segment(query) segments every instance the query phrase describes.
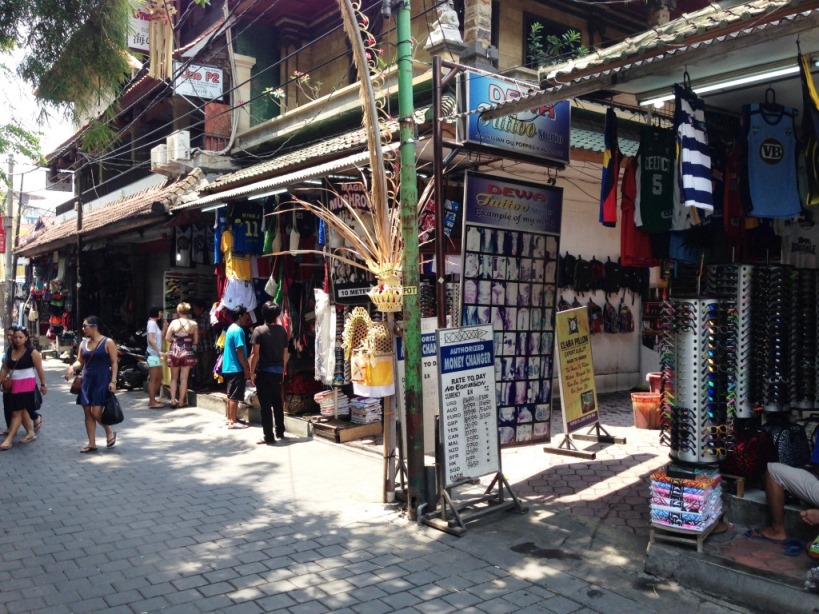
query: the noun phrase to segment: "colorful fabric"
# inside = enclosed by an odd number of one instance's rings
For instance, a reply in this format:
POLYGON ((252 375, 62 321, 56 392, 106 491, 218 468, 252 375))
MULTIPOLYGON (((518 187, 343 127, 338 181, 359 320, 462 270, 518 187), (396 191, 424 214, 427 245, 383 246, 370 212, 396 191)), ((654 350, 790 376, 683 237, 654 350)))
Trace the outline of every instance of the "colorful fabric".
POLYGON ((617 220, 617 186, 622 158, 622 154, 619 148, 617 125, 617 118, 613 108, 608 108, 606 115, 605 132, 604 136, 605 146, 603 154, 603 164, 601 188, 599 221, 602 225, 615 228, 617 220))

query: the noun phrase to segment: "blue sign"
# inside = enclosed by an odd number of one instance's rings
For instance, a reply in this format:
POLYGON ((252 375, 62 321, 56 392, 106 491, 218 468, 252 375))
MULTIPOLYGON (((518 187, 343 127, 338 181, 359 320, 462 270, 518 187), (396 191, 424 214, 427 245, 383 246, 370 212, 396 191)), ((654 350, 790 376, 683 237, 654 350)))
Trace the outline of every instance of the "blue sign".
POLYGON ((560 234, 562 209, 562 188, 553 187, 515 181, 510 181, 489 175, 468 173, 466 178, 465 193, 465 223, 556 235, 560 234))
POLYGON ((566 164, 569 162, 571 119, 571 106, 568 100, 536 107, 529 110, 492 119, 481 119, 480 113, 471 112, 517 99, 530 91, 510 81, 466 72, 465 76, 466 108, 470 112, 466 120, 463 141, 566 164))

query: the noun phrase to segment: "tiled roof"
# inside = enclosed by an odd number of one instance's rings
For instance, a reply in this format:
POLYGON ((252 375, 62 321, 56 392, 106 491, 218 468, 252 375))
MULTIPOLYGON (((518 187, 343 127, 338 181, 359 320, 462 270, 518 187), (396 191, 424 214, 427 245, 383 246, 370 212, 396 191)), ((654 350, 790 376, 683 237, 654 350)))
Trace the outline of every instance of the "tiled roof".
MULTIPOLYGON (((341 153, 352 154, 366 148, 367 142, 367 135, 365 129, 358 129, 320 142, 229 174, 223 175, 208 185, 204 192, 215 193, 237 185, 266 178, 279 171, 296 167, 306 162, 317 163, 335 154, 341 153)), ((397 122, 389 122, 389 129, 396 135, 399 128, 397 122)))
POLYGON ((724 7, 714 3, 704 8, 632 37, 626 39, 619 43, 575 60, 551 68, 545 75, 547 82, 563 85, 567 76, 574 80, 592 71, 596 72, 605 67, 639 55, 643 61, 652 56, 677 53, 689 46, 712 39, 714 31, 719 30, 721 35, 728 36, 733 32, 749 29, 763 30, 778 18, 786 18, 808 8, 816 8, 817 3, 803 0, 753 0, 732 6, 727 2, 723 2, 724 7))
POLYGON ((801 22, 810 25, 819 10, 819 0, 751 0, 738 3, 731 2, 713 3, 703 9, 693 12, 581 58, 541 71, 541 91, 534 91, 511 102, 499 104, 483 110, 508 114, 557 100, 576 98, 595 91, 609 89, 653 71, 655 65, 663 66, 665 62, 678 58, 684 61, 695 51, 705 51, 714 48, 711 53, 718 54, 720 44, 747 41, 747 46, 753 46, 755 39, 773 36, 776 31, 801 22))
MULTIPOLYGON (((605 149, 604 133, 603 132, 573 127, 571 129, 571 147, 573 148, 602 153, 605 149)), ((621 137, 618 140, 619 149, 624 156, 635 156, 639 146, 639 142, 621 137)))
MULTIPOLYGON (((188 194, 192 194, 205 178, 202 170, 197 168, 182 177, 170 180, 87 212, 83 213, 81 236, 96 239, 114 236, 123 232, 155 223, 168 217, 168 211, 188 194)), ((15 251, 22 256, 36 256, 67 245, 75 241, 77 236, 76 218, 72 218, 55 226, 51 226, 31 235, 28 241, 15 251)))

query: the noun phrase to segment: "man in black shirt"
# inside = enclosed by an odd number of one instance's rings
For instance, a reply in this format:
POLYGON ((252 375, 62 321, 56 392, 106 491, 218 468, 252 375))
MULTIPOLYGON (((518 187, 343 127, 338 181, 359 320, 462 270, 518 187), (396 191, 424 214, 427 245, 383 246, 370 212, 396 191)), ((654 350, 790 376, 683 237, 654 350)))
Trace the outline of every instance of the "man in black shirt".
POLYGON ((277 437, 283 440, 285 432, 282 393, 282 381, 288 358, 288 348, 289 336, 284 327, 276 323, 282 308, 271 300, 262 306, 262 316, 265 323, 255 328, 251 338, 252 349, 250 359, 251 382, 256 386, 260 407, 263 431, 263 439, 256 443, 263 445, 273 445, 277 437), (275 437, 273 428, 275 419, 275 437))

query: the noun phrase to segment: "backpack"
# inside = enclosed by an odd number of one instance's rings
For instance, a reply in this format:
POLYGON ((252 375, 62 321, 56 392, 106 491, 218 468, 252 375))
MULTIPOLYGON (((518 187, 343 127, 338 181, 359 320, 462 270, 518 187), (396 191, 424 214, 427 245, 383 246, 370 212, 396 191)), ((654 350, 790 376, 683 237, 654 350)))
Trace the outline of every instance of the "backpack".
POLYGON ((558 269, 558 287, 564 288, 568 288, 573 285, 574 275, 577 259, 572 255, 567 252, 565 256, 559 256, 558 269))
POLYGON ((603 332, 603 311, 601 307, 596 304, 593 300, 589 299, 587 306, 589 322, 589 329, 591 334, 597 334, 603 332))
POLYGON ((605 272, 603 285, 603 289, 606 294, 614 294, 618 293, 622 285, 622 267, 619 259, 615 263, 608 258, 604 266, 605 272))
POLYGON ((648 290, 649 286, 649 272, 648 268, 627 266, 623 268, 622 279, 622 287, 630 290, 635 294, 641 294, 648 290))
POLYGON ((573 306, 566 301, 562 295, 559 298, 557 305, 557 310, 560 311, 565 311, 571 308, 573 306))
POLYGON ((634 322, 633 315, 629 307, 621 300, 618 310, 618 328, 620 333, 630 333, 634 331, 634 322))
POLYGON ((720 465, 720 473, 739 476, 751 479, 760 479, 765 472, 769 462, 773 462, 776 457, 776 452, 770 435, 758 426, 752 425, 741 427, 739 420, 735 424, 735 446, 720 465))
POLYGON ((591 264, 589 261, 583 260, 581 256, 576 259, 573 282, 574 291, 582 294, 590 291, 592 286, 592 275, 591 264))
POLYGON ((619 333, 619 323, 618 312, 611 302, 610 302, 607 297, 603 309, 603 332, 608 333, 619 333))
POLYGON ((592 260, 590 262, 590 271, 591 275, 590 286, 592 291, 602 290, 604 288, 605 280, 605 269, 603 263, 593 256, 592 260))
POLYGON ((773 419, 761 428, 771 436, 777 455, 777 462, 794 467, 802 467, 810 462, 811 452, 805 428, 802 424, 792 423, 786 420, 773 419))
POLYGON ((576 295, 571 305, 571 308, 578 308, 582 307, 582 305, 579 301, 576 295))

